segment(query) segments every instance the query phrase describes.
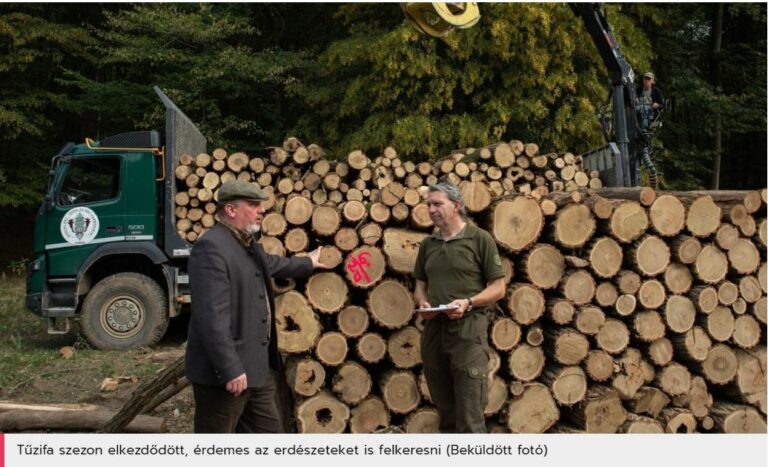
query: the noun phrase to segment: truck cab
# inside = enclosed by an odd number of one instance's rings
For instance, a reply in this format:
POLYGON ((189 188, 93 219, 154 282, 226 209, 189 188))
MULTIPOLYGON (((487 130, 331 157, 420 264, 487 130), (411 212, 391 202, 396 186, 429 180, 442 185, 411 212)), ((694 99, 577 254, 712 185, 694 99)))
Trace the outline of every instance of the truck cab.
POLYGON ((155 89, 166 107, 166 131, 136 131, 105 138, 98 142, 88 139, 82 144, 67 144, 53 159, 45 198, 37 213, 34 234, 34 259, 28 264, 26 307, 47 319, 49 333, 69 332, 71 319, 79 315, 81 331, 91 345, 101 349, 124 349, 156 344, 164 334, 170 318, 180 313, 183 303, 188 302, 186 266, 190 245, 176 233, 173 206, 175 191, 173 171, 181 153, 195 154, 205 151, 205 139, 190 120, 159 89, 155 89))

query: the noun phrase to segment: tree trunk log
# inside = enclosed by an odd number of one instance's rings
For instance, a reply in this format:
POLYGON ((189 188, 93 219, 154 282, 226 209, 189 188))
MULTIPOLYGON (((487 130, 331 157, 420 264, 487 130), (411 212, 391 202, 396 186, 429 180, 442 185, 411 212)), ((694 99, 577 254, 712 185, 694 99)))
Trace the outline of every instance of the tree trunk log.
POLYGON ((299 403, 296 408, 296 422, 299 433, 321 433, 336 434, 345 432, 350 416, 350 411, 349 407, 341 402, 329 393, 324 390, 316 395, 299 403))

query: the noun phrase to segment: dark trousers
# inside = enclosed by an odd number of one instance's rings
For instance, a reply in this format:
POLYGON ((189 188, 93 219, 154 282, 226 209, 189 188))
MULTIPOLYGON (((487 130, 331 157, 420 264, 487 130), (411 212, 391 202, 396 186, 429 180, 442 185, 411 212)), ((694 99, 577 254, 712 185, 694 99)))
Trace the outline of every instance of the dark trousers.
POLYGON ((271 375, 264 387, 248 389, 236 397, 222 387, 193 384, 193 391, 195 402, 194 433, 278 433, 284 431, 284 426, 276 404, 274 375, 271 375))
POLYGON ((488 319, 484 312, 474 312, 458 320, 450 320, 439 317, 426 321, 421 340, 421 351, 426 380, 431 398, 440 413, 440 431, 444 433, 486 433, 484 410, 488 396, 487 372, 488 360, 488 319))

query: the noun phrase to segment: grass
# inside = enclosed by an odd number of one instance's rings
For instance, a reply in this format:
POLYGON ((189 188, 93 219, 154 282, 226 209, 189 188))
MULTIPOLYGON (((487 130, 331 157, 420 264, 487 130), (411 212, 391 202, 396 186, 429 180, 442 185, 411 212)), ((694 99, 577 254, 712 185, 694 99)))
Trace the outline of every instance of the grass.
POLYGON ((136 365, 134 360, 138 357, 146 356, 147 351, 141 349, 129 351, 100 351, 91 349, 75 330, 65 335, 47 335, 47 323, 45 319, 34 314, 24 307, 25 288, 24 279, 16 276, 0 278, 0 386, 4 389, 12 389, 37 376, 43 377, 47 374, 72 371, 87 372, 95 376, 108 377, 132 374, 141 377, 153 374, 160 366, 153 363, 136 365), (75 358, 63 359, 59 354, 59 348, 70 345, 76 349, 75 358))
POLYGON ((0 386, 5 397, 7 391, 19 385, 50 364, 58 359, 58 348, 64 345, 71 345, 72 336, 67 339, 60 336, 47 336, 46 331, 46 324, 45 320, 28 311, 24 306, 25 290, 24 278, 13 275, 0 278, 0 386))
MULTIPOLYGON (((152 360, 153 351, 149 349, 139 349, 128 351, 100 351, 91 349, 76 329, 65 335, 47 335, 47 323, 45 319, 34 314, 25 308, 25 278, 15 275, 1 275, 0 280, 0 399, 28 403, 93 403, 115 410, 119 409, 138 385, 169 363, 152 360), (116 392, 100 392, 101 383, 106 377, 134 376, 138 378, 138 383, 122 380, 116 392), (58 350, 65 346, 75 347, 75 356, 69 359, 62 358, 58 350)), ((171 431, 182 432, 190 430, 191 405, 188 397, 177 396, 158 408, 159 414, 167 419, 174 417, 173 412, 182 413, 177 419, 168 421, 171 431)), ((178 338, 161 346, 163 351, 178 347, 178 338)))

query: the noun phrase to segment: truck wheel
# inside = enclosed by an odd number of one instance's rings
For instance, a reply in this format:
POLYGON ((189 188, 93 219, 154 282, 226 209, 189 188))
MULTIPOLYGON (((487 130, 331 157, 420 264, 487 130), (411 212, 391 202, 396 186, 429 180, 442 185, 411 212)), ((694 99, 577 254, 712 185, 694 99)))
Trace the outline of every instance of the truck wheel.
POLYGON ((86 297, 81 310, 81 329, 87 341, 95 348, 103 350, 111 350, 128 349, 156 344, 163 336, 168 326, 168 318, 166 298, 164 291, 155 281, 144 275, 136 273, 118 273, 102 280, 95 285, 86 297))

